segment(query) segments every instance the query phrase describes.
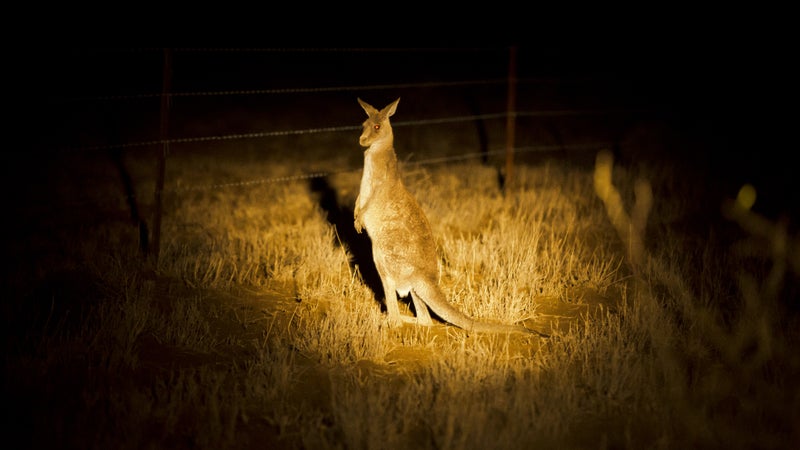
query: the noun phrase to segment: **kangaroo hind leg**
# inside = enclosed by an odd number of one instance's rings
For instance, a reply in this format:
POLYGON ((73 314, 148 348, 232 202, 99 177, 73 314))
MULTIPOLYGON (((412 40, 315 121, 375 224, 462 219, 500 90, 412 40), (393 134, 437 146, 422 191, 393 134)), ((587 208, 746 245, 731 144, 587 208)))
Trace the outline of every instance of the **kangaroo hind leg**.
POLYGON ((428 307, 423 300, 412 290, 410 293, 414 306, 416 312, 417 322, 418 324, 426 326, 432 326, 433 324, 428 307))
POLYGON ((389 322, 391 326, 398 326, 404 323, 417 323, 417 319, 403 315, 399 312, 398 292, 395 284, 391 281, 384 279, 382 284, 384 291, 384 300, 387 311, 389 322))
POLYGON ((382 277, 382 284, 384 292, 384 300, 390 325, 399 325, 403 322, 399 310, 396 288, 394 283, 386 279, 386 277, 382 277))

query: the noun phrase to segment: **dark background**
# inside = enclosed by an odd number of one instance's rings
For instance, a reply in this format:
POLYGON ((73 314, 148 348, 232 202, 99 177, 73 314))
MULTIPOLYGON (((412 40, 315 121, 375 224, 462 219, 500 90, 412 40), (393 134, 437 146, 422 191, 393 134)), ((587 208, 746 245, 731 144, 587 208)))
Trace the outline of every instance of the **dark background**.
MULTIPOLYGON (((667 124, 673 132, 692 144, 647 157, 676 160, 702 171, 729 190, 749 181, 759 192, 758 208, 769 216, 796 215, 798 200, 793 181, 792 150, 794 87, 790 82, 792 50, 778 29, 760 33, 748 27, 703 28, 657 27, 650 31, 646 24, 614 33, 562 30, 561 34, 543 41, 520 32, 482 45, 479 38, 441 39, 428 46, 265 46, 279 51, 240 47, 235 52, 213 47, 202 50, 176 49, 173 53, 172 92, 199 92, 349 86, 506 78, 508 74, 508 47, 517 47, 517 111, 570 109, 622 109, 647 111, 646 115, 667 124)), ((96 145, 158 139, 158 98, 96 102, 97 97, 157 94, 161 91, 163 54, 159 48, 115 49, 84 46, 68 47, 16 47, 8 71, 12 78, 11 129, 19 142, 4 151, 4 181, 25 185, 25 171, 57 154, 60 159, 72 149, 96 145), (110 138, 107 127, 119 127, 125 125, 110 138), (101 119, 120 114, 105 125, 101 119)), ((203 106, 185 108, 171 119, 171 137, 190 137, 198 131, 188 126, 191 114, 223 118, 228 111, 245 109, 302 128, 356 125, 362 120, 361 111, 352 104, 358 94, 378 107, 402 95, 405 121, 459 115, 464 112, 422 106, 424 94, 418 99, 401 90, 381 90, 221 97, 207 98, 203 106), (324 111, 310 111, 310 105, 326 103, 324 111), (289 123, 285 118, 297 115, 304 118, 289 123)), ((505 111, 505 87, 501 84, 468 93, 479 105, 473 112, 492 113, 505 111)), ((206 135, 271 131, 268 120, 256 129, 231 121, 229 129, 207 129, 206 135)), ((404 41, 396 36, 389 43, 404 41)))

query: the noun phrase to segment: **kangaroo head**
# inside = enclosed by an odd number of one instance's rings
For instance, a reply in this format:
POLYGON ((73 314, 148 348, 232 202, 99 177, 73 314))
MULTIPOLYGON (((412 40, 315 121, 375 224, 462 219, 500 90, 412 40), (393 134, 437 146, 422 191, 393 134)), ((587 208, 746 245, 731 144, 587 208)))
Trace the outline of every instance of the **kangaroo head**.
POLYGON ((393 137, 392 129, 388 118, 395 113, 400 98, 391 103, 379 111, 369 104, 358 98, 359 103, 368 115, 367 119, 363 124, 363 130, 358 143, 363 147, 369 147, 374 143, 381 140, 391 140, 393 137))

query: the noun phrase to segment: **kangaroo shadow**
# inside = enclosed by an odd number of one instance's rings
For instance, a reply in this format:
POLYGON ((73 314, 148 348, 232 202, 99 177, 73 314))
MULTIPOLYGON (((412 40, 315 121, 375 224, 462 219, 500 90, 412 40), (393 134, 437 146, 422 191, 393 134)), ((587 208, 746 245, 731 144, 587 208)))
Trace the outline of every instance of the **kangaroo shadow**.
POLYGON ((362 280, 374 294, 375 298, 381 302, 381 307, 386 308, 382 300, 385 298, 381 280, 374 263, 372 251, 372 243, 366 232, 358 233, 354 226, 354 212, 352 208, 340 205, 335 191, 330 184, 327 177, 315 177, 310 179, 309 184, 310 191, 318 196, 319 205, 325 212, 329 223, 334 226, 341 244, 345 245, 350 255, 350 269, 358 268, 362 280))

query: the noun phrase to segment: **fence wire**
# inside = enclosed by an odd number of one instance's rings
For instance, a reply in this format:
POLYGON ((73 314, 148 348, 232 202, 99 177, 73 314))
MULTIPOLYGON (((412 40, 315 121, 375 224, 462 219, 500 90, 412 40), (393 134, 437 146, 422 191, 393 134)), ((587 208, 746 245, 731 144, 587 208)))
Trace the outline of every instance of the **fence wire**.
MULTIPOLYGON (((317 178, 322 178, 341 174, 361 171, 362 167, 332 171, 327 171, 268 178, 222 183, 169 188, 163 191, 174 193, 189 191, 210 190, 237 187, 253 186, 257 185, 307 180, 317 178)), ((417 160, 413 161, 400 162, 401 165, 410 166, 423 166, 484 158, 495 155, 504 155, 508 152, 506 148, 493 150, 417 160)), ((597 143, 554 145, 544 145, 520 147, 512 149, 513 153, 518 154, 536 152, 546 152, 576 150, 580 151, 610 147, 613 143, 607 142, 595 142, 597 143)))
MULTIPOLYGON (((168 144, 179 144, 262 138, 325 133, 358 131, 362 129, 361 125, 343 125, 337 126, 247 133, 166 139, 81 147, 71 150, 80 151, 96 151, 153 146, 168 144)), ((557 110, 505 112, 425 119, 392 122, 393 127, 419 126, 452 123, 468 122, 484 120, 503 119, 510 117, 556 117, 590 115, 635 114, 645 113, 649 110, 639 109, 610 109, 608 110, 557 110)))
MULTIPOLYGON (((457 87, 502 84, 506 83, 508 79, 483 79, 485 80, 438 81, 407 83, 378 84, 342 86, 308 87, 238 90, 206 91, 191 92, 151 93, 67 98, 66 101, 111 101, 153 99, 159 99, 165 96, 171 98, 206 97, 229 96, 264 95, 340 92, 365 91, 419 88, 446 87, 457 87)), ((537 81, 547 81, 544 79, 537 79, 537 81)))
MULTIPOLYGON (((363 167, 356 167, 333 171, 317 171, 284 176, 199 185, 167 187, 161 192, 165 194, 178 195, 183 193, 205 191, 228 189, 240 187, 252 187, 261 185, 302 181, 348 173, 360 172, 363 167)), ((400 161, 401 166, 412 167, 417 167, 479 159, 497 155, 505 155, 508 150, 504 148, 485 151, 417 160, 400 161)), ((604 148, 611 148, 612 142, 595 142, 583 144, 545 145, 518 147, 510 150, 516 154, 540 152, 568 151, 573 150, 577 151, 598 150, 604 148)), ((121 200, 127 203, 140 200, 151 201, 155 194, 155 190, 145 195, 129 195, 107 196, 101 201, 97 199, 75 199, 67 205, 72 208, 91 207, 111 201, 121 200)))

